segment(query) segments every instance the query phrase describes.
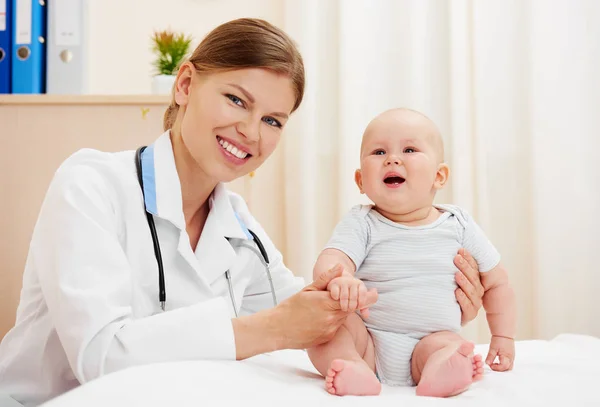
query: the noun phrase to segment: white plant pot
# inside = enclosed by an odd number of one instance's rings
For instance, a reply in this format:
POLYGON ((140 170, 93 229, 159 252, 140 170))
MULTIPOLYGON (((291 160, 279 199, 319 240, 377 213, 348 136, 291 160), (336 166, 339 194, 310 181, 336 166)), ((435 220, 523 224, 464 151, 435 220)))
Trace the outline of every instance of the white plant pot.
POLYGON ((152 94, 171 94, 172 88, 175 81, 176 77, 175 75, 157 75, 152 78, 152 94))

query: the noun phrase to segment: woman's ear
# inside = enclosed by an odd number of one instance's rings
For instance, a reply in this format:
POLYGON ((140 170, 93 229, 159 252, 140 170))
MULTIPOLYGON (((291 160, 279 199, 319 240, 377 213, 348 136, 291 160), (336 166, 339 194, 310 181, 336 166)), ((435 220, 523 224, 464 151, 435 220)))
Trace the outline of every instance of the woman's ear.
POLYGON ((182 64, 178 72, 175 82, 174 98, 177 105, 182 106, 187 105, 189 99, 192 79, 195 72, 195 69, 192 63, 188 61, 188 62, 182 64))
POLYGON ((364 194, 364 192, 362 188, 362 174, 360 169, 357 169, 355 172, 355 181, 358 187, 361 194, 364 194))
POLYGON ((447 164, 445 163, 441 163, 438 167, 435 180, 434 183, 434 188, 437 189, 441 189, 444 187, 448 180, 449 176, 449 168, 447 164))

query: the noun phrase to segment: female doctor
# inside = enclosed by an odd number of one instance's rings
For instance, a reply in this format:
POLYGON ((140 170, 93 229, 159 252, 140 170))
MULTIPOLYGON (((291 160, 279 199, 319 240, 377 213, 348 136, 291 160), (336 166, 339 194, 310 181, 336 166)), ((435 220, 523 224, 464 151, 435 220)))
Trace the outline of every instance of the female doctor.
MULTIPOLYGON (((303 60, 288 35, 263 20, 242 19, 225 23, 210 33, 180 68, 173 91, 173 99, 164 117, 164 133, 142 152, 107 153, 88 149, 79 151, 66 160, 57 171, 47 193, 32 238, 15 325, 0 345, 0 391, 27 405, 37 405, 76 386, 113 371, 145 363, 200 359, 243 359, 272 350, 311 347, 329 340, 347 316, 325 290, 328 282, 342 271, 334 268, 323 279, 306 286, 284 266, 281 255, 239 196, 227 191, 224 184, 255 170, 269 157, 277 145, 290 114, 300 106, 304 90, 303 60)), ((457 296, 465 322, 474 318, 481 304, 482 290, 475 263, 467 254, 457 257, 459 272, 457 296)), ((360 300, 367 306, 377 300, 375 292, 360 300)))

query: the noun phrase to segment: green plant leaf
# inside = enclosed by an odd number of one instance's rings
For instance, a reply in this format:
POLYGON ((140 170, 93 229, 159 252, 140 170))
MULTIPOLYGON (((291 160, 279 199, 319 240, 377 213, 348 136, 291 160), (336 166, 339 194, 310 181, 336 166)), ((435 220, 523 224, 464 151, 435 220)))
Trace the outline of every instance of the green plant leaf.
POLYGON ((156 57, 153 63, 156 74, 175 75, 180 66, 187 57, 191 44, 192 38, 182 33, 177 33, 170 30, 164 30, 162 31, 155 31, 152 37, 152 50, 156 57))

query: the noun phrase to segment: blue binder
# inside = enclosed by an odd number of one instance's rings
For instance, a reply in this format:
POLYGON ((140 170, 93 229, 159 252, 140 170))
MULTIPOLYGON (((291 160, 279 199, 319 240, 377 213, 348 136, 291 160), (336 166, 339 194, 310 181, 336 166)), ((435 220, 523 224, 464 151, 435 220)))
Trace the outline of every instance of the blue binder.
POLYGON ((0 0, 0 94, 6 94, 11 93, 11 59, 12 37, 12 15, 11 11, 12 7, 12 0, 0 0))
POLYGON ((46 25, 46 5, 45 0, 12 0, 13 25, 12 60, 12 94, 38 94, 45 93, 46 25))

